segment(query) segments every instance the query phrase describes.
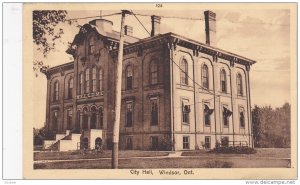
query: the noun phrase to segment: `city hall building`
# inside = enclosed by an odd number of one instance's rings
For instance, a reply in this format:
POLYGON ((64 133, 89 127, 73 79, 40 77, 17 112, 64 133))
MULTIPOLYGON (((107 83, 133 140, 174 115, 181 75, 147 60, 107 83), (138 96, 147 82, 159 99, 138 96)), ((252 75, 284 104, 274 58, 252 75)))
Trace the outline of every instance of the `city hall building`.
MULTIPOLYGON (((252 134, 250 90, 249 75, 250 67, 256 61, 223 50, 216 47, 216 14, 210 11, 205 11, 205 25, 206 43, 201 43, 188 38, 188 35, 183 36, 172 33, 160 34, 160 26, 161 16, 151 16, 152 29, 150 37, 142 39, 137 38, 132 35, 134 29, 130 26, 125 26, 124 54, 123 59, 121 116, 120 129, 120 149, 147 150, 182 150, 211 149, 215 147, 216 143, 226 140, 228 145, 234 145, 253 146, 252 134)), ((87 148, 93 149, 100 145, 109 149, 112 144, 112 134, 114 118, 116 68, 120 33, 112 30, 113 22, 103 19, 96 19, 83 26, 75 37, 67 52, 73 56, 75 61, 43 70, 47 78, 47 88, 46 129, 56 135, 55 140, 45 140, 45 148, 55 146, 59 151, 87 148)))

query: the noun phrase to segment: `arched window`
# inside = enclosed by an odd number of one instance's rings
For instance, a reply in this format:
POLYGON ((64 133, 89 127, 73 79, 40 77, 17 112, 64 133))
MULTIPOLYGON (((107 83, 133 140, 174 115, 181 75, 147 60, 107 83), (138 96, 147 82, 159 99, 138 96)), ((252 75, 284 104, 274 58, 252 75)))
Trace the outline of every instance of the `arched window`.
POLYGON ((209 77, 208 68, 206 64, 204 64, 202 68, 202 84, 203 88, 208 89, 209 87, 209 77))
POLYGON ((180 66, 181 70, 181 84, 184 85, 188 85, 188 64, 186 60, 184 58, 181 62, 180 66))
POLYGON ((68 97, 70 100, 73 96, 73 78, 70 78, 68 85, 68 97))
POLYGON ((95 42, 94 37, 91 37, 89 41, 89 54, 93 54, 95 50, 95 42))
POLYGON ((222 69, 221 72, 220 76, 221 74, 221 92, 225 92, 226 93, 227 92, 226 83, 226 73, 224 69, 222 69))
POLYGON ((151 62, 150 69, 150 83, 153 84, 157 84, 158 82, 158 65, 156 60, 155 60, 151 62))
POLYGON ((100 68, 99 73, 99 91, 103 91, 103 72, 102 68, 100 68))
POLYGON ((237 95, 242 96, 243 94, 243 87, 242 78, 241 74, 238 74, 237 77, 237 95))
POLYGON ((101 106, 99 109, 99 122, 100 126, 99 124, 101 130, 103 127, 103 109, 101 106))
POLYGON ((132 89, 133 87, 133 72, 132 65, 128 65, 126 69, 126 89, 132 89))
POLYGON ((84 79, 84 75, 82 72, 80 75, 80 94, 84 94, 84 87, 83 83, 84 79))
POLYGON ((85 88, 86 86, 85 92, 88 93, 89 93, 90 86, 89 81, 90 71, 89 73, 89 68, 87 68, 85 72, 85 76, 86 74, 85 79, 85 88))
POLYGON ((92 92, 96 92, 96 71, 97 71, 95 66, 94 68, 93 66, 92 73, 92 92))
POLYGON ((59 84, 57 80, 54 84, 54 94, 53 99, 54 101, 58 101, 59 99, 59 84))

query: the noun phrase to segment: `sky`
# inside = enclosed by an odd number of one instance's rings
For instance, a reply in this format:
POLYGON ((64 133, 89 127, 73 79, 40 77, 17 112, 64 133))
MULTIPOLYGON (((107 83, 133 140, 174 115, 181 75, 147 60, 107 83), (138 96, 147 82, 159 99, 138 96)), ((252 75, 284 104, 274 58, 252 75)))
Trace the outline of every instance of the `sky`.
MULTIPOLYGON (((291 50, 290 45, 290 11, 287 9, 246 9, 217 9, 212 11, 216 13, 216 29, 217 47, 224 50, 255 60, 257 63, 252 66, 250 72, 251 104, 261 106, 270 105, 275 108, 281 106, 286 102, 290 102, 290 59, 290 54, 291 50)), ((205 29, 203 20, 190 20, 174 18, 163 18, 161 20, 161 33, 165 33, 172 32, 197 41, 205 43, 205 29)), ((74 36, 78 33, 79 29, 74 26, 66 24, 60 24, 64 31, 61 42, 57 44, 55 51, 51 52, 44 61, 51 67, 72 61, 72 56, 66 53, 67 47, 67 43, 73 41, 74 36)), ((35 101, 37 104, 36 108, 42 113, 37 115, 34 122, 34 127, 42 127, 45 121, 46 103, 46 78, 42 73, 38 77, 34 78, 34 87, 33 92, 36 98, 35 101)), ((164 10, 160 11, 140 10, 134 10, 135 14, 155 15, 173 17, 204 18, 204 10, 191 10, 187 11, 181 10, 164 10)), ((104 15, 120 12, 121 11, 68 11, 67 19, 74 18, 104 15)), ((140 38, 145 38, 150 36, 133 16, 131 15, 126 17, 126 24, 133 26, 133 35, 140 38)), ((120 15, 106 17, 104 18, 113 21, 113 30, 120 31, 120 15)), ((137 16, 149 32, 151 31, 151 21, 150 16, 137 16)), ((82 25, 94 19, 79 19, 77 24, 82 25)), ((42 57, 39 53, 34 52, 36 60, 42 57)))

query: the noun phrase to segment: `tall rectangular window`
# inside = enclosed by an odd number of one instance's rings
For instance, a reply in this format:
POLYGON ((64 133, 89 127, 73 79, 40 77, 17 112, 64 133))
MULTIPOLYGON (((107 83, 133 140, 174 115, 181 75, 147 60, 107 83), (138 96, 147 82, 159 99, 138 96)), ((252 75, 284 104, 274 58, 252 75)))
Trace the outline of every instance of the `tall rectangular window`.
POLYGON ((133 88, 133 69, 132 65, 128 65, 126 69, 126 89, 129 90, 133 88))
POLYGON ((190 137, 188 136, 183 136, 183 149, 190 149, 190 137))
POLYGON ((224 69, 222 69, 221 72, 221 81, 220 79, 221 83, 221 92, 226 93, 227 92, 226 83, 226 73, 224 69))
POLYGON ((239 111, 239 118, 240 126, 241 128, 245 128, 245 120, 244 109, 242 106, 239 111))
POLYGON ((204 106, 204 120, 205 126, 210 126, 211 124, 211 114, 213 113, 214 109, 211 109, 208 104, 209 103, 205 103, 204 106))
POLYGON ((243 94, 243 82, 241 74, 238 74, 237 77, 237 94, 238 96, 242 96, 243 94))
POLYGON ((86 90, 85 88, 86 93, 89 93, 90 86, 89 81, 89 77, 90 75, 88 67, 85 72, 86 77, 85 75, 85 80, 86 90))
POLYGON ((152 99, 150 100, 151 110, 151 125, 158 125, 158 99, 152 99))
POLYGON ((225 127, 229 127, 229 118, 232 114, 232 111, 228 109, 228 108, 225 104, 223 107, 222 118, 223 116, 223 126, 225 127))
POLYGON ((151 62, 150 68, 150 72, 151 84, 157 84, 158 80, 158 64, 156 60, 155 60, 151 62))
POLYGON ((58 110, 54 110, 53 112, 52 123, 52 129, 55 133, 58 129, 58 110))
POLYGON ((68 97, 70 100, 73 96, 73 79, 72 77, 69 81, 68 88, 68 97))
POLYGON ((60 100, 59 99, 59 85, 58 81, 54 83, 54 96, 53 100, 56 101, 60 100))
POLYGON ((92 92, 96 92, 96 67, 93 67, 92 72, 92 92))
POLYGON ((188 125, 189 121, 189 116, 191 109, 190 111, 190 107, 189 100, 182 100, 182 121, 183 123, 187 123, 188 125))
POLYGON ((133 102, 127 102, 126 105, 126 127, 132 127, 133 121, 133 102))
POLYGON ((211 147, 211 137, 209 136, 205 136, 205 147, 206 149, 210 149, 211 147))
POLYGON ((84 76, 82 72, 80 75, 80 94, 84 94, 84 85, 83 87, 84 76))
POLYGON ((94 37, 91 37, 89 41, 89 54, 93 54, 95 51, 95 41, 94 37))
POLYGON ((103 72, 102 68, 100 68, 99 73, 99 91, 103 91, 103 72))
POLYGON ((132 137, 126 137, 126 149, 128 150, 132 150, 133 148, 133 146, 132 137))
POLYGON ((72 109, 68 109, 67 112, 67 130, 71 130, 72 128, 72 109))
POLYGON ((206 64, 205 63, 202 67, 202 84, 203 88, 208 89, 209 87, 209 82, 208 75, 209 77, 208 68, 206 64))
POLYGON ((180 64, 181 78, 181 84, 184 85, 188 85, 188 63, 186 59, 183 59, 180 64))
POLYGON ((151 146, 151 150, 158 150, 159 149, 158 146, 158 136, 151 136, 150 138, 151 146))

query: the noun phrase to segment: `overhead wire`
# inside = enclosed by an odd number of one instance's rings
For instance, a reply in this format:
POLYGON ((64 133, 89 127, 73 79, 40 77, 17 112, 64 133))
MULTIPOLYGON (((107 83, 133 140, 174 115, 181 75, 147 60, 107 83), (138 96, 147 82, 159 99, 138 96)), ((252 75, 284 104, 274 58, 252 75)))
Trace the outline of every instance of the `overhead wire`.
POLYGON ((150 33, 143 24, 138 18, 135 14, 136 13, 133 13, 132 9, 131 12, 138 21, 150 36, 151 34, 150 33))

